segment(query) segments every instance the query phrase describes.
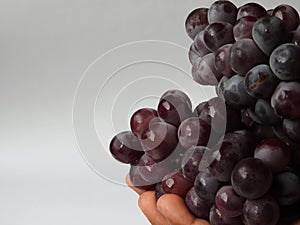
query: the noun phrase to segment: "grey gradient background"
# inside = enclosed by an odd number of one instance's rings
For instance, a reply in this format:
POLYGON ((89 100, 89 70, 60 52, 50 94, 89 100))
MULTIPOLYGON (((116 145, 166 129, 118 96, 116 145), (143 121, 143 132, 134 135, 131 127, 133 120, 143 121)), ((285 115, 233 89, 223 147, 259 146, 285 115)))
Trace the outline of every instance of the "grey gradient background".
MULTIPOLYGON (((136 195, 124 185, 123 179, 128 167, 119 164, 106 154, 106 158, 98 158, 93 165, 100 168, 104 165, 108 169, 106 175, 119 184, 104 179, 87 165, 78 148, 73 132, 72 115, 72 105, 78 83, 90 64, 101 55, 113 48, 132 41, 151 40, 160 40, 172 42, 187 48, 191 42, 184 32, 183 24, 188 13, 195 8, 207 6, 213 1, 177 0, 151 1, 131 0, 97 1, 75 0, 0 0, 0 7, 0 125, 0 224, 7 225, 28 224, 32 225, 49 224, 63 225, 136 224, 149 224, 138 208, 136 195)), ((133 110, 144 105, 152 106, 155 99, 163 90, 149 87, 163 80, 159 78, 173 72, 178 74, 178 80, 185 76, 165 65, 161 67, 154 63, 130 68, 118 74, 123 77, 136 71, 146 76, 154 75, 158 77, 149 80, 147 88, 127 86, 122 96, 116 96, 113 87, 127 85, 133 80, 116 80, 110 84, 111 92, 106 92, 99 97, 107 102, 98 101, 95 105, 95 125, 98 133, 104 137, 103 146, 99 145, 99 151, 105 152, 113 130, 118 132, 128 126, 128 117, 133 110), (116 98, 116 105, 120 110, 113 108, 110 118, 102 118, 101 109, 105 108, 105 104, 116 98), (143 100, 135 99, 121 100, 126 93, 142 97, 150 93, 156 96, 143 100)), ((166 86, 179 85, 192 97, 194 104, 203 98, 197 91, 198 86, 185 78, 181 81, 171 85, 169 80, 174 80, 175 75, 167 81, 166 86)), ((188 71, 190 67, 186 55, 177 55, 182 51, 175 49, 176 55, 170 55, 171 62, 188 71)), ((96 64, 94 72, 104 79, 110 75, 105 73, 106 68, 96 64)), ((270 1, 260 1, 267 9, 284 2, 278 0, 270 1)), ((289 0, 284 3, 290 3, 300 10, 300 2, 289 0)), ((129 50, 127 54, 139 56, 142 52, 129 50)), ((157 50, 152 56, 166 54, 157 50)), ((239 6, 247 1, 233 1, 239 6)), ((212 95, 212 89, 204 89, 208 93, 212 95)), ((169 62, 167 54, 163 59, 169 62)), ((119 67, 118 60, 115 70, 119 67)), ((110 67, 115 61, 110 62, 110 67)))

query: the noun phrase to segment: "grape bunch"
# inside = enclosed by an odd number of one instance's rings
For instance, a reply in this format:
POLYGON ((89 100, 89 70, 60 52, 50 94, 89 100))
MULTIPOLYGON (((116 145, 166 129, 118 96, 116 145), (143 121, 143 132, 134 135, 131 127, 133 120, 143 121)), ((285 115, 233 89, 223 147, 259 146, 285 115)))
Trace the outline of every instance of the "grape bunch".
POLYGON ((195 217, 208 220, 213 225, 288 225, 300 219, 300 63, 300 35, 299 16, 296 9, 289 5, 283 4, 268 10, 256 3, 248 3, 238 8, 230 1, 218 0, 208 8, 197 8, 188 15, 185 24, 187 34, 193 40, 188 55, 192 66, 191 73, 194 81, 202 85, 214 85, 216 90, 216 97, 212 98, 193 106, 189 96, 181 90, 171 89, 162 94, 156 108, 140 108, 130 117, 130 129, 117 134, 112 138, 109 148, 112 155, 116 160, 130 165, 129 177, 133 185, 141 189, 155 191, 157 199, 168 193, 175 194, 183 198, 188 209, 195 217))

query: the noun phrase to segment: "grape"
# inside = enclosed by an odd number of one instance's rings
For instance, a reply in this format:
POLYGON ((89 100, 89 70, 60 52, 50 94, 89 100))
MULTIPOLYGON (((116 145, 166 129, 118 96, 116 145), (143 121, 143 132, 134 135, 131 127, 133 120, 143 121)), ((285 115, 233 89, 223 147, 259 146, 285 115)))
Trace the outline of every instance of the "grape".
POLYGON ((255 104, 256 99, 248 94, 245 89, 244 84, 244 77, 243 77, 239 75, 235 75, 228 80, 225 85, 223 94, 226 101, 230 106, 237 108, 246 108, 251 106, 255 104))
POLYGON ((176 148, 178 144, 177 133, 177 129, 173 125, 163 122, 156 122, 151 124, 150 128, 143 134, 141 142, 144 150, 145 150, 147 155, 149 156, 156 162, 160 161, 168 157, 176 148))
POLYGON ((275 138, 276 136, 273 131, 273 127, 270 125, 261 125, 255 124, 253 125, 252 125, 251 129, 254 134, 255 134, 258 139, 258 141, 261 141, 268 138, 275 138))
POLYGON ((245 88, 245 89, 249 95, 250 95, 257 98, 263 98, 265 99, 271 97, 272 94, 280 81, 277 78, 273 73, 271 69, 268 65, 264 64, 262 64, 256 66, 249 70, 245 77, 245 82, 244 80, 245 88))
POLYGON ((153 190, 155 186, 156 185, 143 179, 138 169, 139 166, 137 165, 131 165, 130 167, 129 174, 129 178, 132 184, 133 185, 138 188, 144 190, 153 190))
POLYGON ((169 90, 163 94, 160 99, 157 110, 159 117, 166 121, 166 122, 171 124, 177 127, 179 126, 181 122, 188 118, 192 115, 192 106, 191 101, 187 95, 183 92, 179 90, 169 90))
POLYGON ((216 93, 218 97, 225 101, 224 96, 224 89, 226 84, 229 79, 229 77, 225 76, 223 76, 216 87, 216 93))
POLYGON ((277 17, 283 21, 285 23, 287 31, 291 31, 296 29, 298 27, 299 23, 299 15, 296 9, 289 5, 283 4, 278 6, 273 10, 272 15, 277 17))
POLYGON ((184 177, 191 180, 192 181, 194 181, 199 172, 198 167, 199 169, 199 164, 201 160, 203 155, 204 155, 205 151, 209 151, 209 149, 207 147, 203 146, 193 146, 186 150, 182 158, 181 164, 182 172, 184 177))
POLYGON ((130 126, 133 134, 134 134, 139 138, 141 138, 142 134, 148 129, 150 121, 154 118, 157 117, 157 111, 153 109, 149 108, 143 108, 138 110, 132 115, 132 116, 130 120, 130 126))
POLYGON ((299 46, 300 46, 300 30, 295 30, 297 31, 292 31, 291 34, 291 42, 296 45, 299 46))
POLYGON ((233 27, 230 23, 222 22, 215 22, 210 24, 205 28, 203 36, 204 43, 209 50, 213 52, 223 45, 227 44, 232 43, 234 42, 233 31, 233 27))
POLYGON ((210 201, 212 203, 214 202, 215 196, 215 195, 219 189, 222 185, 222 183, 215 179, 215 178, 207 168, 206 170, 199 172, 199 173, 195 179, 194 184, 195 191, 198 195, 198 196, 204 200, 210 201))
POLYGON ((236 217, 241 215, 242 214, 244 199, 240 196, 235 193, 231 185, 227 185, 220 188, 216 195, 215 199, 215 203, 220 212, 228 217, 236 217))
POLYGON ((270 66, 276 76, 280 79, 286 81, 288 81, 300 79, 300 68, 298 64, 300 59, 300 47, 294 44, 288 43, 281 45, 275 49, 272 53, 270 57, 270 66))
POLYGON ((293 82, 280 82, 273 94, 271 100, 271 104, 275 111, 279 116, 282 116, 289 119, 296 119, 300 117, 300 83, 295 81, 291 81, 293 82))
POLYGON ((201 57, 200 53, 198 51, 195 47, 194 43, 192 43, 189 49, 188 55, 190 63, 193 65, 195 62, 197 58, 201 57))
POLYGON ((300 143, 300 119, 296 120, 283 119, 283 129, 285 133, 291 140, 295 142, 300 143))
POLYGON ((246 16, 241 18, 236 22, 236 23, 233 28, 233 31, 234 37, 236 41, 244 38, 248 38, 252 39, 252 29, 254 25, 257 20, 257 18, 250 16, 246 16))
POLYGON ((165 190, 164 192, 162 183, 157 183, 155 186, 154 190, 156 199, 157 200, 163 195, 165 194, 165 190))
POLYGON ((197 52, 199 53, 200 57, 202 57, 206 55, 211 52, 206 46, 204 43, 204 31, 201 31, 195 36, 194 41, 194 45, 197 52))
POLYGON ((211 209, 210 212, 210 217, 209 215, 211 225, 241 225, 243 224, 241 218, 239 217, 228 217, 224 214, 214 205, 211 209))
POLYGON ((287 34, 284 22, 278 18, 274 16, 266 16, 257 20, 253 27, 252 34, 252 36, 254 40, 257 45, 265 54, 269 56, 275 48, 287 41, 287 34))
POLYGON ((270 16, 274 15, 273 14, 273 9, 268 9, 267 11, 267 15, 270 16))
POLYGON ((216 70, 221 74, 225 76, 230 77, 234 75, 234 71, 231 68, 230 63, 229 65, 229 60, 231 49, 232 44, 226 44, 217 49, 215 53, 215 58, 214 65, 216 70))
POLYGON ((274 199, 270 197, 265 197, 260 199, 252 200, 247 200, 244 204, 243 215, 244 221, 245 219, 245 224, 250 225, 276 225, 279 219, 279 209, 278 205, 274 199))
POLYGON ((269 124, 273 125, 277 124, 281 122, 281 118, 276 114, 269 101, 264 100, 262 99, 258 99, 255 106, 255 113, 260 121, 264 124, 269 124))
POLYGON ((206 200, 204 200, 200 197, 199 197, 194 188, 193 186, 188 192, 186 195, 185 200, 187 207, 194 216, 198 218, 208 219, 209 218, 209 214, 212 203, 206 200))
POLYGON ((272 174, 270 170, 260 159, 254 158, 246 158, 237 163, 231 175, 231 181, 234 191, 239 195, 248 199, 256 199, 261 197, 268 191, 271 186, 272 182, 272 174))
POLYGON ((260 125, 262 125, 262 122, 256 114, 253 108, 251 107, 247 109, 247 112, 250 118, 256 123, 260 125))
POLYGON ((294 172, 290 171, 284 171, 274 176, 274 180, 272 188, 272 190, 278 203, 282 206, 286 206, 294 204, 300 201, 300 179, 294 172))
POLYGON ((203 57, 196 60, 192 68, 192 74, 194 81, 195 81, 200 84, 207 85, 216 85, 218 84, 218 80, 220 80, 222 76, 219 72, 217 72, 214 66, 214 55, 213 53, 209 53, 203 57))
POLYGON ((257 65, 262 64, 267 62, 267 58, 266 57, 263 53, 256 45, 252 39, 250 39, 244 38, 246 39, 241 39, 237 41, 233 44, 231 48, 230 59, 230 64, 232 68, 233 71, 240 75, 245 76, 250 69, 257 65))
POLYGON ((232 24, 234 24, 236 20, 237 10, 238 12, 237 8, 232 2, 224 0, 218 0, 220 1, 215 1, 210 7, 208 13, 208 19, 209 23, 220 22, 226 22, 232 24))
POLYGON ((247 16, 251 16, 257 18, 259 18, 266 15, 267 13, 265 9, 260 5, 256 3, 247 3, 239 8, 237 15, 237 20, 238 20, 243 17, 247 16))
POLYGON ((284 142, 277 138, 273 138, 269 139, 266 139, 261 142, 256 148, 255 150, 254 157, 260 159, 266 165, 270 168, 273 173, 276 173, 281 171, 287 166, 290 159, 290 150, 289 148, 284 142))
POLYGON ((109 147, 111 153, 114 158, 119 161, 123 163, 132 164, 144 154, 144 152, 142 149, 141 143, 133 133, 129 131, 123 131, 114 136, 111 141, 109 147))
POLYGON ((187 149, 188 148, 195 145, 203 145, 203 146, 207 145, 210 135, 210 126, 206 121, 202 120, 197 117, 190 117, 182 122, 178 129, 178 138, 181 145, 187 149))
POLYGON ((185 22, 185 26, 186 32, 191 39, 195 39, 193 38, 208 25, 208 8, 198 8, 189 13, 189 14, 185 22))
POLYGON ((199 117, 203 109, 206 107, 207 101, 206 101, 199 103, 195 108, 193 112, 193 116, 194 115, 199 117))
POLYGON ((253 120, 250 116, 247 109, 242 109, 241 112, 241 116, 242 116, 241 120, 244 125, 246 125, 246 127, 253 127, 255 122, 253 120))
POLYGON ((193 184, 189 179, 184 178, 184 177, 181 170, 178 170, 167 175, 162 179, 163 191, 164 189, 165 193, 172 194, 176 194, 183 198, 184 199, 187 192, 192 188, 193 184))

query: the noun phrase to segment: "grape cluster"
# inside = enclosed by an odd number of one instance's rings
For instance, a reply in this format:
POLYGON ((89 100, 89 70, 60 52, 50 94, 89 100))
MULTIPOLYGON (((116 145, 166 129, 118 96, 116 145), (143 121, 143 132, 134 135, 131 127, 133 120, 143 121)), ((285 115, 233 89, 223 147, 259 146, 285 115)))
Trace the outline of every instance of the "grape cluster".
POLYGON ((169 90, 162 94, 156 108, 142 108, 133 113, 130 120, 130 130, 121 132, 113 137, 109 146, 112 156, 120 162, 130 164, 129 177, 133 185, 144 190, 154 190, 157 198, 167 193, 176 194, 184 199, 187 207, 195 217, 206 219, 213 225, 288 225, 300 218, 300 64, 300 36, 299 15, 292 6, 283 4, 269 10, 256 3, 248 3, 238 8, 229 1, 220 0, 215 2, 208 8, 198 8, 190 13, 185 21, 186 32, 193 41, 189 50, 189 59, 192 65, 193 80, 202 85, 215 85, 217 96, 193 107, 190 99, 187 94, 179 90, 169 90))

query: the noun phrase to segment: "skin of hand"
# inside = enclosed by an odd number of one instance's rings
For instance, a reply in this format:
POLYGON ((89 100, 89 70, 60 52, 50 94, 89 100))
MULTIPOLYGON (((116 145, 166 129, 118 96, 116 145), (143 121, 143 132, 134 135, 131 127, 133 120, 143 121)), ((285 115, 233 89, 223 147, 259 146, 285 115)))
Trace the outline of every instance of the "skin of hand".
MULTIPOLYGON (((156 201, 155 195, 155 191, 144 191, 137 188, 133 186, 127 174, 126 179, 127 185, 139 195, 138 204, 140 208, 152 225, 211 225, 207 221, 200 219, 195 218, 188 210, 182 198, 176 195, 172 194, 166 194, 162 196, 156 201)), ((299 221, 292 225, 300 225, 300 221, 299 221)))

